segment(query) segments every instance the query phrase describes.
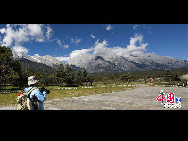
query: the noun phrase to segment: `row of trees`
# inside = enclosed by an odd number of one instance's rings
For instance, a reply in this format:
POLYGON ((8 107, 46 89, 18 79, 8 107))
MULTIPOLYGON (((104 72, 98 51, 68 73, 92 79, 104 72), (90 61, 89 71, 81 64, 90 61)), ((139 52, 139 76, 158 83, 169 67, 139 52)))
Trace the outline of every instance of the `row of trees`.
POLYGON ((32 75, 36 76, 36 78, 40 80, 39 83, 39 84, 44 86, 53 85, 64 86, 68 86, 83 85, 85 83, 90 83, 91 86, 94 80, 94 79, 93 75, 87 73, 87 70, 84 69, 82 72, 82 70, 74 71, 72 69, 68 64, 60 64, 54 72, 50 74, 40 73, 42 72, 37 72, 33 70, 32 69, 27 67, 23 72, 24 77, 27 78, 28 76, 32 76, 32 75))
POLYGON ((130 81, 131 80, 135 80, 133 81, 140 79, 138 78, 143 79, 144 79, 145 83, 147 80, 147 79, 152 78, 155 80, 155 78, 159 78, 162 81, 170 82, 173 81, 180 81, 180 75, 178 73, 167 70, 165 71, 160 70, 156 71, 146 71, 145 73, 141 72, 140 73, 144 73, 138 77, 139 73, 139 72, 134 72, 130 73, 130 72, 124 74, 120 76, 120 80, 125 81, 129 83, 130 81), (138 73, 137 75, 135 74, 138 73))
POLYGON ((142 80, 146 82, 149 78, 153 78, 154 80, 154 81, 158 79, 158 81, 164 81, 168 82, 175 81, 180 81, 180 76, 181 76, 188 73, 188 68, 178 68, 180 69, 168 70, 150 70, 138 71, 130 72, 112 73, 104 73, 94 74, 95 81, 99 82, 114 83, 126 82, 129 83, 131 81, 135 81, 142 80))
POLYGON ((94 79, 93 75, 87 73, 87 71, 85 68, 82 72, 82 70, 77 70, 79 71, 74 72, 71 67, 67 64, 66 65, 60 64, 56 70, 54 74, 54 79, 59 86, 65 85, 66 86, 74 85, 75 84, 79 85, 83 85, 83 83, 87 83, 89 82, 92 86, 92 84, 94 80, 94 79))

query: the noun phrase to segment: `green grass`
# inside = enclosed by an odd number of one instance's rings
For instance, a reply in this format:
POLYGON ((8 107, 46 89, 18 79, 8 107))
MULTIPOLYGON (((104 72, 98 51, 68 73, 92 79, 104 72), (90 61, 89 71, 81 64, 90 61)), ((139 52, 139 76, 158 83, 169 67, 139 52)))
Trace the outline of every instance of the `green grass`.
MULTIPOLYGON (((64 87, 52 86, 44 87, 49 90, 50 90, 50 94, 47 95, 47 100, 56 99, 58 99, 70 97, 75 97, 91 95, 97 94, 108 93, 116 92, 121 91, 127 90, 129 88, 135 88, 131 86, 115 86, 115 84, 96 84, 93 86, 83 86, 75 87, 78 89, 56 89, 59 88, 76 88, 74 87, 64 87), (84 87, 93 87, 92 89, 90 88, 81 88, 84 87), (106 87, 101 87, 101 86, 105 86, 106 87), (113 86, 115 87, 112 87, 113 86)), ((16 105, 16 95, 19 93, 12 93, 8 94, 0 94, 0 106, 16 105)), ((127 83, 124 84, 127 85, 127 83)), ((123 84, 122 82, 121 85, 123 84)))
POLYGON ((10 93, 8 94, 0 94, 0 106, 3 105, 3 106, 14 105, 16 104, 16 101, 17 93, 10 93))
POLYGON ((70 89, 56 90, 54 89, 58 87, 52 88, 51 86, 50 88, 48 87, 45 88, 51 90, 51 92, 48 96, 48 100, 56 98, 60 98, 73 97, 84 96, 96 94, 106 93, 110 93, 120 91, 127 90, 129 88, 134 88, 130 86, 118 87, 119 86, 111 87, 114 85, 110 84, 108 85, 101 85, 91 86, 94 88, 90 89, 92 88, 81 88, 84 87, 92 87, 90 86, 80 86, 76 88, 78 89, 70 89), (98 86, 106 86, 104 87, 96 87, 98 86))

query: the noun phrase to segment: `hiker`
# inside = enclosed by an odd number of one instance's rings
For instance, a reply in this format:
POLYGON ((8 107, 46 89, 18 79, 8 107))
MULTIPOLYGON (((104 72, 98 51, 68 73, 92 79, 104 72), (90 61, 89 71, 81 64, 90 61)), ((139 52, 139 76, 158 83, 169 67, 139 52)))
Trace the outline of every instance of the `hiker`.
POLYGON ((41 92, 36 86, 36 85, 38 82, 38 81, 35 76, 32 76, 28 77, 28 85, 29 87, 24 89, 24 90, 27 94, 32 88, 34 89, 30 92, 29 97, 32 102, 32 107, 33 105, 32 109, 35 110, 44 110, 43 104, 46 99, 46 95, 47 95, 46 91, 41 92), (38 102, 38 106, 36 107, 35 103, 33 103, 37 101, 38 102))

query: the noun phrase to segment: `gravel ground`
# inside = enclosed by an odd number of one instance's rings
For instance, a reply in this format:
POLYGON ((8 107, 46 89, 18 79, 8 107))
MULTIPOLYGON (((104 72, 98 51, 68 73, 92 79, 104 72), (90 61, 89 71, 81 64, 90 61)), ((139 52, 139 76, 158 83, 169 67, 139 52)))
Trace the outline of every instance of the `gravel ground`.
MULTIPOLYGON (((56 99, 50 100, 45 102, 44 105, 45 110, 168 110, 167 108, 163 108, 160 101, 159 103, 157 100, 158 95, 159 97, 159 93, 162 89, 164 91, 165 95, 169 93, 174 93, 177 98, 181 97, 181 106, 180 110, 188 110, 188 88, 186 88, 180 87, 182 88, 174 87, 150 87, 146 86, 148 87, 138 87, 134 89, 129 90, 120 92, 101 94, 86 96, 75 97, 62 99, 56 99)), ((17 108, 10 106, 6 106, 8 107, 0 107, 0 110, 14 110, 17 108)), ((173 108, 169 110, 178 110, 173 108)))

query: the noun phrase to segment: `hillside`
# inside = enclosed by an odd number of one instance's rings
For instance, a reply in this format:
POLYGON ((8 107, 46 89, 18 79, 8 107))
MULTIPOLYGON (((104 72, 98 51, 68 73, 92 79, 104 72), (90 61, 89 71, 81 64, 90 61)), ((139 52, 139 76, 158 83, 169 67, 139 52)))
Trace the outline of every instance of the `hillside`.
POLYGON ((21 67, 23 70, 28 67, 29 68, 32 70, 34 70, 34 71, 46 74, 50 74, 54 72, 55 70, 55 68, 53 68, 47 65, 41 63, 33 62, 29 60, 23 58, 19 60, 21 61, 21 67))

